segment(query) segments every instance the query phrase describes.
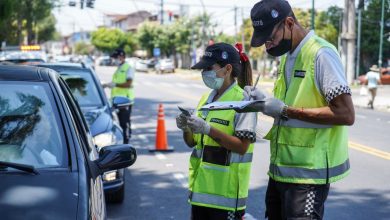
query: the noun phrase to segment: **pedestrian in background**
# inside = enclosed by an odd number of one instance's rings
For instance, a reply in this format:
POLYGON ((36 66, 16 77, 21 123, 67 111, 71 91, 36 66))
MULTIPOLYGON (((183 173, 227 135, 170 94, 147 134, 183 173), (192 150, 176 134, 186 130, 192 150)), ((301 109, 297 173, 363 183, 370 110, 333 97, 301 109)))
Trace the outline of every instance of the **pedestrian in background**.
POLYGON ((369 106, 372 110, 374 107, 374 102, 377 92, 378 84, 381 84, 380 77, 380 71, 377 65, 373 65, 370 69, 370 70, 366 75, 367 84, 369 92, 370 92, 370 96, 368 104, 368 108, 369 106))
POLYGON ((241 101, 247 99, 242 87, 252 84, 252 71, 248 57, 243 53, 241 45, 236 45, 237 49, 227 43, 217 43, 207 47, 200 62, 191 68, 202 70, 203 83, 213 91, 203 94, 198 105, 196 114, 189 117, 181 114, 176 118, 178 128, 182 129, 185 142, 189 147, 195 147, 190 158, 189 183, 189 201, 192 206, 191 219, 196 220, 226 220, 241 219, 245 212, 248 193, 250 173, 254 143, 256 139, 255 129, 257 120, 256 113, 238 113, 233 110, 209 111, 199 111, 202 106, 215 101, 241 101))
POLYGON ((113 73, 112 82, 104 84, 103 83, 103 87, 107 87, 111 88, 111 98, 119 96, 125 97, 129 99, 131 103, 131 105, 127 107, 123 108, 119 108, 117 114, 122 131, 123 129, 124 144, 128 144, 131 137, 131 114, 135 96, 134 93, 133 84, 135 72, 133 68, 126 61, 126 55, 124 49, 117 49, 109 56, 114 59, 118 67, 114 74, 113 73))
MULTIPOLYGON (((266 195, 266 215, 270 220, 305 219, 323 219, 324 205, 328 195, 330 184, 342 179, 348 175, 350 166, 348 152, 348 133, 346 125, 352 125, 354 121, 354 109, 351 97, 351 92, 346 80, 344 70, 338 52, 334 46, 311 31, 305 30, 297 20, 288 2, 284 0, 263 0, 254 5, 251 11, 251 18, 254 29, 251 44, 254 48, 265 44, 267 53, 273 56, 282 56, 279 69, 279 73, 274 88, 274 97, 270 97, 257 105, 257 110, 274 118, 273 126, 265 138, 270 140, 270 155, 269 180, 266 195)), ((246 91, 257 100, 262 100, 264 95, 260 90, 255 90, 251 87, 245 87, 246 91)))

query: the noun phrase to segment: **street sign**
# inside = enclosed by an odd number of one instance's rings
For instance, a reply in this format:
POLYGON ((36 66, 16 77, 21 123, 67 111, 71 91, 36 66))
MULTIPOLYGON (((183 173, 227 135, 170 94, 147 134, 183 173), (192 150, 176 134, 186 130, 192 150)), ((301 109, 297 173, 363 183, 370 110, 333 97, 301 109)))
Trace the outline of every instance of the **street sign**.
POLYGON ((161 55, 161 51, 160 48, 153 48, 153 56, 155 57, 159 57, 161 55))

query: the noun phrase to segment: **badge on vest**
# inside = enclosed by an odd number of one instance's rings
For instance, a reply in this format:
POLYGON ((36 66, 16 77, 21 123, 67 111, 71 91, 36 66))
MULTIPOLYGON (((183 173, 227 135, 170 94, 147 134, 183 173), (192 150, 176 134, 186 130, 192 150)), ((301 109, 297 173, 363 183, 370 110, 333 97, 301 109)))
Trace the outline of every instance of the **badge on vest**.
POLYGON ((212 122, 223 125, 228 126, 229 125, 229 121, 216 118, 213 118, 209 121, 212 122))
POLYGON ((295 70, 294 73, 294 77, 304 78, 306 73, 306 71, 302 70, 295 70))

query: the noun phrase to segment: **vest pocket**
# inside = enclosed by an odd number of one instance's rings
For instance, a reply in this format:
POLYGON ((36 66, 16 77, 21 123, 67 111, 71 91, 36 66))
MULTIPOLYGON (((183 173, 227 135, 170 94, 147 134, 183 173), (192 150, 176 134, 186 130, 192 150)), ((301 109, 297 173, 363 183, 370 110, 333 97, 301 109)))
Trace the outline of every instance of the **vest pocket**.
POLYGON ((314 167, 316 155, 315 154, 315 148, 314 148, 316 140, 317 129, 299 128, 284 127, 280 127, 277 143, 277 161, 280 165, 285 166, 291 166, 308 167, 306 168, 314 167))

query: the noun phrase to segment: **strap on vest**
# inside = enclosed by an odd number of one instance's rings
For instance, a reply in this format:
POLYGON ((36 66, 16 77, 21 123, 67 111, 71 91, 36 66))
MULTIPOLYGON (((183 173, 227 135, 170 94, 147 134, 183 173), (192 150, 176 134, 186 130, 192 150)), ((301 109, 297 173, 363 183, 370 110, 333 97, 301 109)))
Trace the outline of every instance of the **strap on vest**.
POLYGON ((269 169, 272 174, 283 177, 292 178, 313 179, 325 179, 334 177, 342 174, 348 170, 349 170, 350 167, 349 160, 348 158, 345 162, 337 166, 329 168, 313 169, 295 167, 279 166, 271 163, 269 169))
POLYGON ((275 119, 274 122, 274 126, 281 126, 297 128, 330 128, 334 127, 332 125, 328 125, 313 123, 300 120, 296 119, 290 119, 286 120, 280 119, 275 119), (280 120, 280 125, 279 123, 280 120))
POLYGON ((235 198, 228 198, 218 195, 204 194, 202 193, 190 192, 190 201, 196 203, 208 204, 213 205, 230 208, 235 209, 237 203, 237 207, 242 207, 246 205, 246 202, 247 198, 238 198, 238 200, 235 198))
MULTIPOLYGON (((230 155, 230 163, 247 163, 252 162, 253 154, 254 153, 247 153, 243 155, 242 155, 235 153, 231 152, 230 155)), ((191 157, 200 158, 198 159, 202 158, 202 149, 198 149, 194 148, 192 152, 191 157)), ((208 162, 210 161, 205 161, 208 162)), ((212 161, 211 163, 213 163, 212 161)))

